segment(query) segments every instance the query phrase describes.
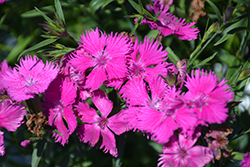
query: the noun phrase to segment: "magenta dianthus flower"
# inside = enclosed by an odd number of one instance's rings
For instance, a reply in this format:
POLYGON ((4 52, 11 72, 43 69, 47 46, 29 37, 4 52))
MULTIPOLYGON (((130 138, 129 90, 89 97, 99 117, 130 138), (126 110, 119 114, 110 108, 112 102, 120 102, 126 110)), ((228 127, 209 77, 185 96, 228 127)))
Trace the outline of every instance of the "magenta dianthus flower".
POLYGON ((50 126, 54 126, 62 135, 55 133, 52 135, 56 138, 56 142, 60 142, 63 145, 68 142, 68 140, 69 136, 73 133, 77 125, 77 121, 73 111, 72 105, 75 101, 76 95, 76 88, 73 83, 73 81, 70 81, 69 78, 63 78, 59 76, 50 84, 49 88, 46 91, 44 95, 44 99, 46 100, 46 103, 44 103, 44 107, 48 110, 44 112, 48 115, 48 123, 50 126), (66 126, 64 122, 66 122, 67 126, 66 128, 66 126))
MULTIPOLYGON (((193 22, 189 24, 185 22, 185 19, 179 19, 175 16, 167 11, 168 10, 163 10, 158 17, 159 21, 153 22, 155 21, 150 21, 144 18, 140 24, 148 24, 151 29, 154 30, 158 29, 161 35, 166 36, 173 34, 182 40, 193 40, 197 38, 197 35, 199 32, 198 28, 190 28, 196 23, 194 22, 193 22)), ((134 20, 137 21, 137 19, 134 20)))
POLYGON ((152 12, 156 11, 157 14, 157 11, 163 10, 169 10, 170 6, 173 4, 173 0, 152 0, 152 1, 154 4, 154 6, 148 5, 145 7, 151 12, 152 12))
POLYGON ((176 135, 172 136, 169 142, 163 145, 163 154, 160 154, 159 162, 157 166, 166 167, 188 167, 186 166, 195 167, 200 167, 204 166, 208 163, 214 158, 211 149, 207 147, 201 146, 195 145, 197 146, 193 146, 196 142, 200 134, 196 134, 191 137, 186 137, 185 135, 179 134, 179 138, 178 140, 176 135))
POLYGON ((12 101, 8 99, 0 102, 0 127, 4 127, 5 128, 9 131, 16 131, 16 130, 21 124, 21 122, 26 114, 26 110, 21 105, 11 102, 12 101))
POLYGON ((127 97, 126 88, 133 80, 136 81, 138 80, 135 78, 140 78, 144 80, 149 83, 150 82, 152 78, 159 76, 159 75, 166 76, 168 71, 166 67, 168 65, 164 62, 167 58, 167 51, 163 49, 162 45, 157 43, 154 39, 147 39, 147 37, 145 37, 143 42, 139 42, 141 43, 139 45, 137 39, 134 46, 134 50, 131 54, 130 61, 129 59, 128 66, 128 70, 127 77, 128 81, 121 89, 119 93, 122 94, 123 98, 127 97))
POLYGON ((190 105, 194 107, 196 113, 201 122, 199 123, 204 124, 205 122, 212 123, 221 123, 226 120, 228 116, 227 114, 228 110, 226 107, 226 103, 232 100, 233 100, 234 93, 229 91, 231 88, 227 85, 225 80, 223 78, 223 80, 219 82, 219 78, 213 73, 210 70, 209 74, 208 74, 202 70, 194 70, 196 71, 192 71, 191 77, 187 76, 186 87, 188 88, 188 92, 186 93, 185 98, 190 101, 190 105), (195 72, 195 77, 194 75, 195 72))
POLYGON ((100 147, 101 150, 104 146, 104 151, 105 153, 109 152, 112 155, 116 157, 118 156, 116 145, 115 137, 111 130, 117 135, 119 135, 127 131, 127 123, 124 119, 122 115, 122 114, 119 113, 112 116, 113 117, 108 117, 113 107, 113 103, 105 97, 97 96, 95 96, 91 98, 93 102, 99 111, 100 111, 101 115, 99 116, 95 110, 95 109, 88 107, 90 106, 86 103, 82 103, 80 102, 76 107, 78 112, 78 116, 84 124, 80 126, 78 134, 81 141, 85 143, 89 142, 89 143, 92 147, 98 142, 100 134, 102 138, 102 143, 100 147))
POLYGON ((103 83, 104 81, 112 79, 117 79, 125 77, 126 71, 127 73, 126 58, 127 55, 130 51, 130 44, 128 41, 128 39, 118 35, 118 33, 107 35, 101 32, 96 27, 96 30, 91 30, 91 32, 86 31, 86 35, 81 36, 81 43, 79 44, 82 49, 82 52, 78 51, 75 55, 75 58, 72 58, 70 62, 76 69, 82 72, 86 72, 87 69, 93 68, 93 69, 86 78, 86 82, 84 88, 94 90, 98 89, 103 83))
POLYGON ((24 60, 22 57, 20 61, 20 67, 18 64, 12 71, 8 71, 4 74, 3 79, 3 84, 12 100, 19 101, 28 100, 26 99, 33 98, 35 94, 43 93, 48 87, 51 82, 55 79, 57 75, 59 70, 58 66, 56 66, 52 63, 47 61, 45 65, 42 60, 38 58, 34 55, 33 58, 31 56, 27 55, 24 60))
MULTIPOLYGON (((25 108, 20 105, 12 102, 8 99, 6 100, 2 100, 0 103, 0 127, 4 127, 5 128, 9 131, 16 131, 16 130, 21 124, 23 119, 26 114, 26 110, 23 109, 25 108)), ((0 156, 3 156, 5 153, 4 141, 3 136, 4 132, 0 131, 0 156)))
POLYGON ((185 131, 189 129, 193 129, 197 121, 197 117, 193 111, 186 105, 183 97, 179 94, 180 92, 166 84, 161 77, 153 78, 149 84, 149 88, 151 96, 148 95, 149 92, 147 91, 146 86, 143 82, 142 79, 138 78, 138 81, 132 81, 126 88, 126 100, 129 105, 125 112, 132 128, 140 130, 147 133, 151 134, 153 139, 159 143, 164 143, 168 142, 169 138, 173 135, 175 130, 179 129, 179 128, 185 131))

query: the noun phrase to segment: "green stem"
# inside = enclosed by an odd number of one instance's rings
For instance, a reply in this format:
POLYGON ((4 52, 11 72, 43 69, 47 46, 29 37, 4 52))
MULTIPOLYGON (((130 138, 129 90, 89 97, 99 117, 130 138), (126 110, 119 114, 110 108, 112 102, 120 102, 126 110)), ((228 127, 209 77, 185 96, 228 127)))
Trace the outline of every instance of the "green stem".
POLYGON ((187 65, 190 66, 193 64, 194 60, 196 60, 196 59, 207 46, 213 39, 217 34, 216 32, 206 43, 201 49, 201 45, 204 43, 202 43, 199 45, 198 46, 192 54, 191 52, 190 59, 190 63, 187 65))

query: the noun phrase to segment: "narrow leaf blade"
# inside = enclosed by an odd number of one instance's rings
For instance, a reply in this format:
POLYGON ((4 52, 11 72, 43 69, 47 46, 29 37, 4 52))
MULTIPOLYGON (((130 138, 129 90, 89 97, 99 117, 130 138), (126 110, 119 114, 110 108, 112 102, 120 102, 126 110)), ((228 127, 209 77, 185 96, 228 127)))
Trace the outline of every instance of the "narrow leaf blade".
POLYGON ((20 59, 22 55, 23 55, 31 51, 33 51, 40 48, 48 45, 56 41, 58 38, 54 39, 47 39, 39 43, 34 46, 23 51, 18 57, 18 59, 20 59))
POLYGON ((173 51, 170 47, 167 47, 168 55, 169 58, 175 65, 179 59, 180 60, 179 58, 173 51))
POLYGON ((220 12, 216 5, 210 0, 207 0, 207 1, 214 10, 216 14, 219 21, 221 21, 221 19, 222 17, 220 12))
POLYGON ((61 4, 59 0, 55 0, 55 4, 56 12, 57 13, 59 17, 63 22, 65 25, 65 20, 62 8, 61 4))
POLYGON ((225 34, 221 39, 214 44, 214 46, 216 46, 222 43, 228 39, 233 35, 231 34, 225 34))
POLYGON ((36 10, 43 16, 46 21, 53 23, 54 21, 49 18, 49 17, 45 15, 45 13, 41 11, 37 8, 35 7, 36 10))

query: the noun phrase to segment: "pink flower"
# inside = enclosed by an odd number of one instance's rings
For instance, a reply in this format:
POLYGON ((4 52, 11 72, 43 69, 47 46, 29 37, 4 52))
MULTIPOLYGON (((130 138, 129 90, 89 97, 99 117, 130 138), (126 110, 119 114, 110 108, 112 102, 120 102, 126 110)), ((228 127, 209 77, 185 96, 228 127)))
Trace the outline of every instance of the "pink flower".
POLYGON ((167 58, 167 51, 163 49, 162 45, 157 43, 154 39, 150 39, 148 40, 145 36, 143 43, 138 44, 138 40, 136 40, 134 47, 134 52, 131 53, 131 58, 128 63, 128 72, 127 77, 128 81, 121 89, 119 93, 122 94, 125 99, 127 95, 125 90, 126 90, 127 85, 129 85, 132 80, 136 80, 136 78, 141 78, 145 80, 146 82, 150 82, 152 78, 156 77, 160 75, 165 76, 167 75, 167 70, 166 65, 168 65, 164 62, 167 58))
POLYGON ((146 7, 149 11, 154 12, 154 10, 157 14, 160 10, 169 10, 170 6, 173 4, 173 0, 152 0, 152 1, 154 4, 154 6, 148 5, 146 7))
MULTIPOLYGON (((7 99, 8 100, 2 100, 0 103, 0 127, 4 127, 5 128, 9 131, 16 131, 16 130, 21 124, 23 119, 26 114, 26 110, 20 105, 15 103, 12 103, 11 100, 7 99)), ((2 156, 5 154, 4 139, 4 135, 3 137, 4 132, 0 131, 0 156, 2 156)))
POLYGON ((116 114, 111 117, 108 117, 113 107, 113 103, 109 100, 104 97, 98 96, 93 96, 92 100, 96 107, 100 112, 99 116, 95 110, 95 109, 88 107, 90 106, 86 103, 82 103, 80 102, 76 107, 76 108, 78 112, 78 116, 84 124, 80 126, 78 134, 81 141, 85 143, 89 142, 89 143, 92 147, 98 142, 100 134, 102 137, 102 143, 100 147, 101 150, 104 146, 104 151, 105 153, 109 152, 113 156, 117 157, 118 153, 117 151, 115 137, 111 130, 117 135, 119 135, 127 131, 126 122, 120 113, 116 114))
POLYGON ((47 110, 46 112, 48 116, 48 124, 51 126, 55 126, 57 130, 62 134, 56 133, 52 134, 56 138, 56 142, 61 142, 62 146, 63 145, 68 142, 68 140, 69 136, 73 133, 77 125, 77 121, 73 111, 72 105, 75 101, 76 95, 76 88, 73 84, 73 81, 71 81, 67 78, 63 78, 59 75, 50 85, 48 89, 46 91, 44 95, 44 98, 46 102, 44 105, 47 110), (66 122, 67 126, 65 124, 66 122))
POLYGON ((5 153, 4 138, 4 132, 0 131, 0 156, 3 156, 5 153))
MULTIPOLYGON (((72 66, 69 62, 73 57, 74 53, 76 53, 76 54, 80 52, 80 53, 82 52, 82 48, 78 47, 74 52, 70 52, 66 54, 63 58, 62 63, 61 65, 59 74, 61 74, 65 76, 65 77, 67 76, 73 81, 74 81, 75 86, 82 89, 84 87, 85 81, 85 73, 78 70, 72 66)), ((60 62, 61 58, 60 59, 59 57, 58 62, 60 62)))
POLYGON ((142 131, 151 134, 153 139, 159 143, 163 143, 168 142, 169 138, 173 135, 174 131, 180 128, 186 131, 189 129, 193 129, 196 124, 197 120, 196 116, 192 109, 189 109, 184 100, 182 96, 183 95, 179 95, 180 91, 178 91, 174 88, 169 87, 160 76, 152 80, 149 84, 150 96, 149 95, 145 85, 139 77, 137 81, 133 81, 127 86, 125 91, 127 94, 126 100, 129 105, 128 109, 124 111, 127 115, 127 119, 130 120, 130 126, 134 128, 142 131))
MULTIPOLYGON (((197 38, 197 35, 199 32, 198 28, 190 28, 196 23, 194 22, 193 22, 189 24, 185 22, 185 19, 179 19, 175 16, 165 10, 163 10, 158 17, 159 21, 153 22, 155 21, 150 21, 144 18, 140 24, 148 24, 151 29, 154 30, 158 29, 160 33, 164 36, 167 36, 172 34, 176 35, 179 39, 184 40, 189 40, 189 41, 197 38)), ((134 20, 137 21, 137 19, 134 20)))
POLYGON ((96 30, 92 30, 90 33, 86 31, 86 35, 83 34, 81 37, 80 47, 83 47, 81 53, 80 50, 75 54, 75 58, 72 58, 70 62, 76 69, 82 72, 85 72, 91 68, 93 69, 86 78, 86 83, 84 87, 86 89, 96 90, 102 85, 104 81, 112 79, 117 79, 125 77, 126 71, 127 73, 126 59, 125 59, 130 50, 130 45, 127 39, 120 36, 116 32, 113 36, 113 32, 109 36, 99 31, 97 27, 96 30))
POLYGON ((11 69, 8 65, 6 60, 4 60, 0 65, 0 94, 4 94, 5 91, 4 86, 3 77, 4 75, 7 71, 11 71, 11 69))
POLYGON ((21 122, 26 114, 26 110, 21 105, 14 103, 10 102, 12 101, 8 99, 0 102, 0 127, 4 127, 5 128, 9 131, 16 131, 16 130, 21 124, 21 122))
POLYGON ((213 73, 210 70, 209 74, 208 74, 202 70, 194 70, 196 71, 192 71, 191 77, 187 76, 186 87, 188 88, 188 92, 186 93, 185 98, 190 101, 190 105, 194 107, 196 113, 202 124, 206 122, 211 123, 221 123, 226 120, 228 116, 227 114, 228 110, 226 107, 226 103, 229 101, 233 100, 234 93, 229 91, 231 88, 227 85, 225 80, 223 78, 223 80, 219 82, 219 78, 213 73), (194 75, 195 72, 195 77, 194 75))
POLYGON ((4 86, 7 90, 8 93, 11 98, 12 99, 16 101, 21 101, 26 100, 30 98, 33 98, 35 94, 43 93, 48 87, 50 83, 54 80, 57 75, 59 70, 58 66, 56 66, 52 63, 47 61, 45 65, 39 58, 38 58, 34 55, 33 59, 30 55, 25 57, 26 59, 21 58, 20 62, 20 66, 18 65, 11 71, 7 71, 3 77, 3 80, 4 86))
POLYGON ((242 167, 249 167, 250 165, 250 152, 247 152, 244 156, 244 157, 240 164, 241 166, 242 167))
POLYGON ((193 146, 196 142, 200 134, 193 135, 192 137, 188 138, 185 136, 181 134, 179 134, 179 138, 178 140, 176 135, 172 136, 169 142, 163 145, 163 154, 160 154, 159 162, 157 166, 166 167, 174 166, 183 167, 189 166, 192 167, 200 167, 204 166, 208 163, 213 159, 213 154, 210 148, 202 146, 193 146))

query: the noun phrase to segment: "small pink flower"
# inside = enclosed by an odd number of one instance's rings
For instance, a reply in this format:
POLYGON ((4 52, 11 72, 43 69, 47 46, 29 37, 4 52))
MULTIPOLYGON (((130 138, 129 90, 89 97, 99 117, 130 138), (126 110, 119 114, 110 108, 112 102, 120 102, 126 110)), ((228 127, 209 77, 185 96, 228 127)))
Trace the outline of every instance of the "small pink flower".
MULTIPOLYGON (((185 22, 185 19, 179 19, 175 16, 167 11, 168 10, 163 10, 158 17, 159 21, 156 21, 156 22, 148 20, 144 18, 140 24, 148 24, 151 29, 154 30, 158 29, 160 33, 164 36, 167 36, 173 34, 182 40, 193 40, 197 38, 197 35, 199 32, 198 28, 190 28, 196 23, 194 22, 193 22, 189 24, 185 22)), ((135 23, 137 20, 138 19, 135 19, 135 23)))
POLYGON ((229 91, 231 88, 227 85, 225 80, 223 78, 223 80, 219 82, 219 78, 213 73, 210 71, 208 75, 208 73, 203 71, 204 70, 194 70, 196 71, 192 71, 191 77, 187 76, 186 87, 188 88, 188 92, 186 93, 185 98, 190 101, 190 105, 194 107, 196 113, 201 122, 199 123, 204 124, 205 122, 212 123, 219 123, 219 124, 226 120, 228 116, 227 114, 228 110, 226 107, 226 103, 232 100, 233 100, 234 93, 229 91))
POLYGON ((78 112, 78 116, 82 121, 84 124, 80 126, 78 134, 81 141, 85 143, 89 142, 89 144, 93 147, 98 141, 101 134, 102 139, 102 143, 100 147, 101 150, 104 146, 104 151, 105 153, 109 152, 112 155, 116 157, 118 156, 116 145, 115 137, 111 130, 117 135, 119 135, 127 131, 127 122, 125 121, 120 113, 116 114, 111 117, 108 117, 113 107, 113 103, 109 100, 104 97, 99 96, 95 96, 91 98, 93 102, 99 111, 100 111, 101 115, 98 115, 95 109, 88 107, 90 106, 86 103, 82 103, 80 102, 76 107, 76 108, 78 112))
POLYGON ((20 67, 18 64, 12 71, 8 71, 4 74, 3 79, 3 84, 12 100, 19 101, 28 100, 26 99, 33 98, 35 94, 43 93, 48 87, 50 83, 54 80, 57 75, 59 70, 58 66, 56 66, 52 63, 47 61, 45 65, 40 58, 35 57, 37 56, 32 57, 28 55, 28 56, 25 57, 26 59, 21 58, 20 63, 20 67))
POLYGON ((74 58, 72 58, 70 62, 72 65, 74 67, 81 72, 88 72, 89 68, 93 68, 93 69, 86 78, 86 82, 84 88, 94 90, 98 89, 103 83, 104 81, 114 79, 124 78, 127 71, 126 60, 127 55, 130 51, 130 45, 127 39, 120 36, 116 32, 113 36, 113 33, 107 36, 106 34, 101 32, 97 29, 90 32, 86 31, 86 35, 83 34, 81 37, 81 43, 79 44, 82 49, 77 51, 74 58))
POLYGON ((170 6, 173 4, 173 0, 152 0, 152 1, 154 4, 154 6, 148 5, 146 7, 150 12, 154 12, 157 13, 161 10, 169 10, 170 6))
POLYGON ((210 148, 202 146, 193 146, 196 142, 200 134, 194 135, 193 136, 188 138, 185 136, 181 134, 179 134, 179 138, 178 140, 176 135, 172 136, 169 142, 163 145, 163 154, 160 154, 159 162, 157 166, 166 167, 174 166, 183 167, 188 167, 186 166, 195 167, 200 167, 204 166, 208 163, 213 159, 213 154, 210 148))
POLYGON ((247 152, 244 156, 244 157, 240 164, 241 166, 242 167, 249 167, 250 165, 250 152, 247 152))
POLYGON ((26 147, 32 143, 32 140, 28 139, 23 141, 22 140, 21 145, 22 147, 26 147))

